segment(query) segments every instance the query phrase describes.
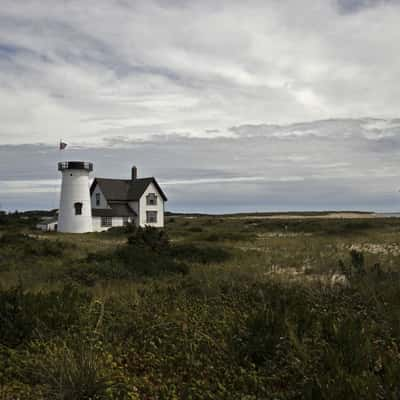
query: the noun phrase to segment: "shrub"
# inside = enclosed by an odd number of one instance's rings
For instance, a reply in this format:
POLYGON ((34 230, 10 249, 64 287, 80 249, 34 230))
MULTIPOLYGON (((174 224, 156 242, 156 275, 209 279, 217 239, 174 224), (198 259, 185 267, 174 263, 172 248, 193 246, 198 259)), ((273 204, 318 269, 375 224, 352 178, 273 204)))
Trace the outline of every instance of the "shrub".
POLYGON ((203 232, 203 228, 198 226, 193 226, 195 227, 191 227, 187 229, 189 232, 200 233, 198 232, 203 232))
POLYGON ((76 281, 89 285, 93 285, 97 279, 130 279, 142 276, 153 276, 172 273, 187 274, 189 270, 188 266, 181 261, 177 261, 171 253, 168 237, 165 231, 150 227, 144 228, 136 228, 134 233, 128 237, 127 244, 123 245, 112 251, 92 253, 87 256, 86 263, 82 264, 83 268, 75 268, 70 271, 69 276, 76 281))
POLYGON ((278 353, 279 346, 284 347, 288 332, 284 314, 279 310, 272 308, 267 308, 264 310, 255 312, 248 318, 246 330, 241 339, 241 356, 250 361, 258 366, 264 365, 266 362, 271 361, 273 357, 278 353))
POLYGON ((58 257, 62 255, 67 247, 71 247, 71 245, 58 240, 39 239, 28 235, 16 233, 12 233, 10 234, 6 234, 0 237, 0 250, 3 250, 7 248, 17 253, 17 255, 44 257, 49 256, 58 257))
POLYGON ((25 376, 29 379, 34 380, 42 387, 46 398, 50 399, 77 400, 138 399, 135 388, 124 375, 122 370, 114 361, 112 354, 106 351, 101 341, 91 338, 77 336, 68 342, 58 339, 49 343, 37 342, 31 346, 31 357, 25 368, 25 376))
POLYGON ((128 245, 138 247, 142 247, 150 249, 157 253, 161 253, 167 251, 169 248, 169 239, 165 231, 149 226, 144 227, 146 228, 136 228, 134 232, 128 237, 128 245))
POLYGON ((362 252, 353 249, 353 250, 350 251, 351 260, 351 264, 355 273, 358 274, 363 274, 365 273, 364 256, 362 252))
POLYGON ((221 236, 216 233, 212 233, 210 234, 206 234, 208 235, 204 236, 204 240, 207 241, 212 242, 216 242, 220 240, 221 240, 221 236))
POLYGON ((299 219, 285 220, 275 219, 258 221, 256 220, 247 220, 246 225, 254 228, 258 228, 264 231, 280 231, 302 233, 317 233, 331 235, 348 235, 362 232, 378 228, 387 225, 395 225, 394 221, 389 221, 385 219, 370 220, 364 219, 353 220, 337 219, 326 220, 321 218, 322 219, 299 219))
POLYGON ((124 266, 124 270, 128 272, 131 277, 138 276, 155 276, 160 274, 173 273, 179 273, 186 274, 189 270, 188 266, 180 262, 175 261, 168 253, 159 253, 143 247, 139 247, 128 245, 120 248, 114 253, 114 257, 124 266))
POLYGON ((118 227, 112 227, 100 233, 103 235, 116 236, 121 236, 126 234, 126 230, 125 227, 121 226, 116 226, 118 227))
POLYGON ((114 270, 107 265, 103 263, 96 263, 84 262, 72 266, 67 268, 64 273, 66 278, 83 285, 88 286, 94 286, 97 281, 101 278, 106 279, 122 279, 126 277, 119 273, 116 274, 114 270))
POLYGON ((204 240, 207 241, 211 242, 224 241, 246 241, 254 239, 254 234, 253 234, 246 232, 220 232, 218 233, 212 233, 205 236, 204 235, 204 240))
POLYGON ((102 233, 106 235, 116 236, 120 236, 133 233, 134 234, 137 230, 138 229, 134 223, 129 223, 123 226, 113 227, 112 227, 102 233))
MULTIPOLYGON (((340 272, 348 278, 353 278, 357 277, 358 279, 361 275, 365 275, 367 271, 366 270, 365 262, 363 253, 357 250, 353 249, 350 252, 350 264, 346 265, 344 261, 340 258, 338 263, 340 272)), ((379 264, 379 266, 375 265, 371 272, 375 273, 379 272, 379 276, 382 277, 383 273, 379 264)))
POLYGON ((224 249, 220 247, 208 246, 196 246, 192 244, 178 244, 171 247, 170 254, 177 259, 192 262, 205 264, 212 263, 219 263, 223 262, 227 260, 231 257, 230 253, 224 249))
MULTIPOLYGON (((232 243, 194 242, 214 232, 219 238, 243 232, 243 221, 225 220, 224 224, 210 228, 204 217, 204 232, 187 236, 179 221, 175 234, 181 241, 168 243, 158 230, 146 233, 114 232, 134 239, 115 248, 116 240, 109 240, 102 234, 88 237, 76 253, 66 257, 42 259, 30 253, 29 246, 41 246, 42 241, 27 237, 9 238, 9 243, 0 243, 0 259, 8 263, 6 253, 18 255, 20 259, 11 261, 9 272, 1 273, 0 280, 15 279, 20 271, 25 281, 29 274, 37 276, 29 294, 21 287, 0 291, 0 398, 11 400, 88 398, 97 399, 261 399, 400 399, 400 351, 400 289, 397 256, 390 254, 398 251, 398 222, 387 223, 393 234, 377 240, 392 243, 387 253, 362 256, 356 253, 345 256, 340 267, 354 278, 346 290, 334 290, 322 278, 320 282, 313 276, 269 274, 265 267, 270 264, 285 266, 309 264, 317 273, 331 268, 350 243, 358 242, 359 237, 301 237, 272 237, 254 245, 258 250, 232 250, 232 243), (59 279, 60 267, 64 277, 56 283, 68 280, 92 286, 100 279, 107 282, 106 286, 84 291, 70 286, 62 290, 49 290, 47 272, 59 279), (230 257, 234 253, 235 262, 213 268, 201 268, 184 277, 175 274, 187 271, 189 263, 219 263, 230 257), (100 248, 101 252, 85 257, 87 250, 100 248), (91 294, 104 296, 104 301, 93 302, 91 294), (143 276, 147 278, 134 283, 127 281, 143 276), (108 284, 112 278, 126 281, 108 284), (47 289, 38 291, 38 284, 47 289)), ((283 229, 326 233, 332 223, 332 232, 345 229, 343 221, 299 222, 288 220, 262 229, 283 229)), ((262 219, 253 219, 250 235, 255 230, 262 219)), ((201 225, 199 221, 189 220, 188 229, 201 225)), ((377 226, 375 219, 371 224, 371 229, 377 226)), ((371 233, 367 241, 376 239, 371 233)))
POLYGON ((81 292, 70 286, 66 286, 60 291, 51 291, 46 293, 38 292, 39 293, 24 292, 22 287, 19 286, 11 289, 0 291, 0 343, 9 346, 15 346, 35 336, 39 327, 42 332, 50 332, 53 334, 73 327, 79 322, 81 305, 90 302, 90 294, 81 292))

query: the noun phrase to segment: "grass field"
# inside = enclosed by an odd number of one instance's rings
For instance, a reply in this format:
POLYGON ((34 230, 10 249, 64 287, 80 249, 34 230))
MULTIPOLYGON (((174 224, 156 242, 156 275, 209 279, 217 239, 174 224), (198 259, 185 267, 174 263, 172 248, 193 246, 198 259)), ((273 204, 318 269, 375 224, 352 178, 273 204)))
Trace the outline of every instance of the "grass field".
POLYGON ((346 219, 321 216, 317 219, 240 217, 186 216, 169 216, 165 231, 126 229, 80 235, 41 233, 32 229, 33 220, 0 219, 0 399, 342 399, 400 399, 400 218, 370 218, 346 219))

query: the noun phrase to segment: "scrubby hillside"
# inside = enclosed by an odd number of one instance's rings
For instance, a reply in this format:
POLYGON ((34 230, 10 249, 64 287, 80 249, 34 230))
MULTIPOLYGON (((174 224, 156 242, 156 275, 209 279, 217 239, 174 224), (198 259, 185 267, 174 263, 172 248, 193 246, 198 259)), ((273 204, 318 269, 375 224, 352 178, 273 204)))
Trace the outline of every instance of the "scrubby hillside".
POLYGON ((41 234, 31 229, 29 224, 9 223, 0 225, 0 399, 338 399, 398 399, 400 395, 400 280, 400 223, 397 219, 323 220, 272 220, 252 218, 193 217, 176 216, 169 218, 165 231, 129 228, 76 236, 64 234, 41 234))

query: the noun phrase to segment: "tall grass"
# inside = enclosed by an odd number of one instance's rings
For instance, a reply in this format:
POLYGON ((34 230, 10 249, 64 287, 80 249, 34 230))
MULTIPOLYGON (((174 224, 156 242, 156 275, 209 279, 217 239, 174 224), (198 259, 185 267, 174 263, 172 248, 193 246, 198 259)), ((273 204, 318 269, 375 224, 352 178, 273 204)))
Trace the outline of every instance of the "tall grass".
POLYGON ((70 247, 70 236, 19 237, 0 243, 0 253, 4 267, 0 272, 0 279, 9 276, 10 268, 17 268, 21 278, 18 287, 0 289, 0 399, 127 399, 396 399, 400 398, 400 285, 397 258, 395 254, 375 254, 353 249, 352 245, 372 242, 396 244, 398 227, 393 221, 351 226, 337 222, 339 229, 320 226, 294 225, 287 228, 252 219, 236 221, 208 217, 189 220, 176 217, 168 226, 169 241, 161 232, 115 232, 85 236, 82 242, 70 247), (350 285, 330 287, 329 277, 332 272, 345 273, 350 285), (185 273, 166 268, 187 265, 185 273), (234 230, 240 231, 244 238, 225 234, 234 230), (210 234, 221 235, 221 240, 207 240, 210 234), (7 261, 13 253, 12 266, 7 261), (292 270, 300 272, 292 278, 292 270), (326 235, 328 229, 337 232, 326 235))

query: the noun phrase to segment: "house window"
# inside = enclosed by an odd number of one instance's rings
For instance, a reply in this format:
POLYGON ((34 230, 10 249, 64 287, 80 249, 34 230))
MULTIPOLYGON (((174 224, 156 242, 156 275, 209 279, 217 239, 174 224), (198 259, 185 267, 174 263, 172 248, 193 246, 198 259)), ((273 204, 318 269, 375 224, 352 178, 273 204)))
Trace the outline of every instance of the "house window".
POLYGON ((123 226, 127 226, 129 223, 129 217, 123 217, 122 222, 123 222, 123 226))
POLYGON ((146 204, 149 205, 157 205, 157 196, 153 193, 151 193, 146 196, 146 204))
POLYGON ((112 225, 112 217, 106 216, 105 217, 101 217, 101 226, 104 227, 111 227, 112 225))
POLYGON ((147 211, 146 214, 146 223, 157 223, 157 211, 147 211))
POLYGON ((76 202, 75 204, 74 202, 75 214, 76 215, 81 215, 82 213, 82 207, 84 205, 80 202, 76 202))
POLYGON ((96 205, 96 206, 100 206, 100 193, 96 193, 95 197, 96 205))

